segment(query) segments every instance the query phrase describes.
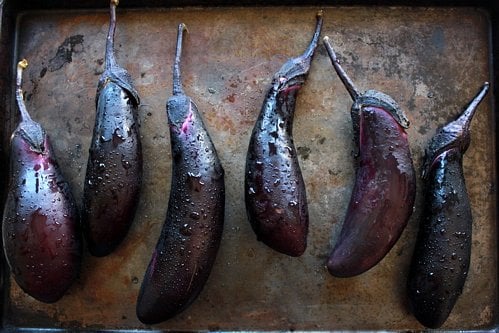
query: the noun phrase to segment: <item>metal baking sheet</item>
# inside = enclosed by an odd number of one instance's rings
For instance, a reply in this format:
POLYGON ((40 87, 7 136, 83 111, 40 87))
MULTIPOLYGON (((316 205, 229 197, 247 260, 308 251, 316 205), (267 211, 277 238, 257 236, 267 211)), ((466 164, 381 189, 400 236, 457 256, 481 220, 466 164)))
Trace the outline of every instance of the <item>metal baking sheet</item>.
MULTIPOLYGON (((422 194, 419 180, 414 214, 397 244, 376 267, 355 278, 333 278, 325 268, 325 261, 341 226, 354 181, 352 127, 349 112, 351 99, 335 73, 323 45, 318 46, 307 82, 298 96, 294 126, 294 138, 307 189, 310 217, 309 245, 303 257, 293 258, 278 254, 257 241, 245 215, 243 184, 245 158, 249 137, 272 76, 287 58, 301 54, 312 36, 317 9, 324 10, 323 36, 329 35, 343 65, 360 90, 378 89, 397 100, 412 123, 408 131, 415 167, 420 169, 425 145, 438 126, 454 118, 487 80, 494 85, 490 12, 475 7, 275 6, 222 7, 128 8, 125 0, 119 6, 116 39, 117 61, 131 73, 142 101, 139 113, 145 164, 143 188, 136 217, 126 241, 112 254, 104 258, 91 257, 86 250, 79 280, 58 303, 46 305, 24 294, 4 270, 2 328, 15 331, 25 328, 111 329, 132 330, 150 329, 195 331, 204 330, 241 330, 258 331, 281 330, 424 330, 410 313, 406 305, 405 285, 421 209, 422 194), (188 309, 169 321, 150 327, 139 322, 135 314, 135 303, 144 273, 164 220, 170 188, 171 152, 164 104, 172 90, 172 64, 177 25, 182 21, 188 26, 182 61, 184 88, 200 108, 226 171, 226 209, 223 239, 212 274, 198 299, 188 309)), ((60 164, 80 203, 95 112, 96 81, 103 70, 104 46, 108 25, 107 7, 91 9, 23 10, 12 16, 4 12, 4 22, 15 22, 15 29, 2 31, 14 35, 13 52, 1 55, 8 67, 0 87, 5 93, 14 82, 12 71, 18 59, 27 58, 30 64, 25 74, 26 104, 34 119, 40 122, 50 135, 60 164)), ((497 308, 496 161, 494 99, 490 92, 473 120, 471 145, 464 159, 464 170, 474 216, 472 260, 464 291, 442 329, 469 330, 490 330, 496 328, 497 308)), ((18 120, 12 93, 2 98, 2 170, 6 171, 8 139, 18 120)))

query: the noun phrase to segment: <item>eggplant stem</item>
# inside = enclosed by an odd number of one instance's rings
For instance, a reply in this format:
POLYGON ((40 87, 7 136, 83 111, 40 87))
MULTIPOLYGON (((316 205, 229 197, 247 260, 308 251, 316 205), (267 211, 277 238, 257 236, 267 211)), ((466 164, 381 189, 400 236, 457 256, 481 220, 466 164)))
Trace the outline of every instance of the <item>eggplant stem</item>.
POLYGON ((489 82, 484 82, 480 90, 470 103, 468 105, 461 115, 456 119, 455 123, 459 124, 463 129, 468 129, 470 125, 472 119, 476 111, 478 106, 481 102, 487 93, 490 85, 489 82))
POLYGON ((116 61, 114 53, 114 39, 116 27, 116 8, 119 4, 119 0, 110 0, 110 20, 108 33, 106 43, 106 52, 105 56, 106 62, 105 66, 106 70, 116 66, 116 61))
POLYGON ((323 11, 319 10, 316 15, 317 22, 316 23, 315 31, 311 41, 309 45, 305 51, 300 58, 305 59, 310 58, 312 57, 317 46, 323 22, 323 11))
POLYGON ((182 49, 183 34, 184 30, 187 31, 187 27, 184 23, 180 23, 178 27, 177 41, 176 48, 175 58, 173 66, 173 95, 183 95, 184 93, 182 86, 181 78, 180 65, 182 49))
POLYGON ((334 68, 350 95, 355 102, 361 95, 359 91, 355 86, 353 82, 341 66, 338 60, 335 52, 332 46, 329 41, 329 36, 324 36, 323 41, 334 68))
POLYGON ((19 61, 17 65, 16 89, 16 99, 21 116, 21 120, 22 122, 26 121, 30 121, 32 120, 26 108, 24 101, 22 87, 22 78, 23 70, 28 67, 28 62, 26 59, 22 59, 24 60, 19 61))

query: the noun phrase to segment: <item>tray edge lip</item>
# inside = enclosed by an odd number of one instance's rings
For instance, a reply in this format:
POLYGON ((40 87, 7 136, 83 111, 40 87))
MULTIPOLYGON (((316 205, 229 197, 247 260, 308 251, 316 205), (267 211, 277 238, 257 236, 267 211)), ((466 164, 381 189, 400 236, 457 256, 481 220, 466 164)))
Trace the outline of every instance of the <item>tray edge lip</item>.
MULTIPOLYGON (((485 12, 488 16, 490 27, 491 58, 490 62, 492 71, 490 75, 493 89, 492 110, 495 118, 494 125, 496 136, 496 169, 495 176, 499 175, 499 166, 497 162, 499 143, 499 136, 496 131, 499 127, 499 109, 496 104, 499 96, 499 60, 494 61, 499 54, 499 1, 491 2, 484 0, 475 1, 471 0, 412 0, 355 0, 351 1, 347 0, 331 1, 311 1, 311 3, 302 3, 291 0, 280 1, 278 5, 276 1, 265 2, 260 0, 253 2, 246 0, 240 5, 235 5, 229 1, 219 0, 212 1, 208 7, 205 2, 198 0, 193 0, 191 5, 181 6, 182 0, 175 0, 167 4, 155 5, 134 5, 129 7, 125 4, 120 8, 129 9, 141 9, 146 10, 154 8, 189 8, 198 7, 203 8, 212 7, 216 8, 225 7, 236 7, 240 8, 257 6, 266 7, 279 7, 285 5, 291 5, 299 7, 318 7, 322 6, 335 7, 352 7, 365 6, 388 7, 409 7, 413 8, 422 7, 437 8, 441 7, 472 8, 485 12)), ((20 16, 29 11, 44 11, 55 10, 59 11, 72 10, 78 10, 85 11, 94 9, 103 10, 108 6, 96 6, 68 7, 64 4, 75 3, 62 0, 54 0, 62 6, 49 8, 40 7, 32 8, 22 8, 10 7, 11 3, 18 0, 0 0, 0 43, 3 39, 3 25, 5 16, 13 17, 14 30, 20 16)), ((151 329, 107 329, 101 330, 82 328, 73 329, 59 328, 16 327, 4 326, 3 316, 5 303, 0 304, 0 332, 36 332, 41 329, 45 332, 61 332, 74 331, 81 332, 88 331, 111 332, 165 332, 165 330, 151 329)), ((461 330, 446 330, 446 332, 499 332, 499 311, 493 315, 493 326, 483 329, 461 330)), ((6 293, 4 286, 9 283, 4 275, 8 275, 8 269, 4 258, 0 255, 0 296, 6 293)), ((4 170, 2 155, 0 150, 0 171, 4 170)), ((2 191, 0 195, 0 203, 3 207, 5 196, 2 191)), ((496 223, 499 216, 499 204, 496 204, 496 223)), ((499 228, 497 228, 496 245, 499 246, 499 228)), ((496 289, 496 305, 499 306, 499 294, 496 289)), ((398 330, 383 330, 383 332, 398 332, 398 330)), ((4 91, 0 84, 0 96, 4 91)), ((12 87, 7 87, 6 91, 13 91, 12 87)), ((231 331, 216 330, 216 332, 231 332, 231 331)), ((205 330, 202 332, 215 332, 211 330, 205 330)), ((244 333, 253 331, 240 331, 244 333)))

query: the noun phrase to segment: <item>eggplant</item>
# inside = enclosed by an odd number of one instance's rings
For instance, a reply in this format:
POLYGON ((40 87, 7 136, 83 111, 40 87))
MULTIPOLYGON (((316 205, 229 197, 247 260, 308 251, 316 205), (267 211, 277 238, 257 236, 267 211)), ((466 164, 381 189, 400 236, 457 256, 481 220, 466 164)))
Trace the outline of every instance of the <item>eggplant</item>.
POLYGON ((82 220, 88 248, 91 254, 99 257, 108 255, 116 249, 126 236, 133 221, 139 200, 142 180, 142 167, 143 161, 137 112, 140 100, 129 73, 117 64, 114 54, 114 38, 116 26, 116 8, 119 0, 111 0, 110 7, 110 22, 106 45, 105 62, 105 70, 99 79, 96 97, 96 115, 86 172, 84 187, 82 220))
POLYGON ((173 96, 167 100, 167 115, 170 133, 172 156, 172 181, 166 217, 161 233, 143 279, 137 302, 136 313, 140 321, 147 324, 155 324, 169 319, 186 309, 200 294, 211 272, 221 240, 224 223, 225 193, 224 172, 215 148, 196 105, 183 91, 181 80, 180 68, 183 34, 187 27, 183 23, 178 26, 176 54, 173 69, 173 96))
POLYGON ((82 242, 79 211, 69 185, 65 180, 57 161, 48 136, 40 124, 32 120, 23 101, 22 82, 22 71, 29 65, 25 59, 17 64, 16 99, 21 119, 11 138, 10 165, 10 178, 7 197, 3 215, 2 232, 4 253, 9 267, 16 282, 25 293, 42 302, 51 303, 58 301, 67 291, 79 275, 82 258, 82 242))
POLYGON ((478 106, 488 92, 489 84, 486 82, 478 93, 457 119, 438 129, 425 151, 425 157, 422 169, 422 178, 424 182, 424 202, 422 215, 414 251, 412 258, 407 285, 409 304, 410 309, 419 322, 429 328, 438 328, 445 322, 462 292, 467 277, 470 264, 472 233, 472 212, 466 187, 462 164, 463 156, 470 144, 470 124, 478 106))
POLYGON ((312 39, 306 50, 301 56, 289 59, 274 75, 259 115, 254 126, 250 139, 247 153, 245 171, 245 204, 248 218, 257 239, 276 251, 294 257, 300 256, 306 251, 309 222, 309 217, 305 185, 300 168, 292 133, 295 104, 298 92, 305 82, 318 41, 323 21, 321 10, 317 15, 315 31, 312 39))
POLYGON ((349 204, 339 237, 327 260, 328 271, 335 277, 352 277, 367 271, 381 261, 397 241, 406 226, 413 211, 416 191, 416 178, 406 131, 409 125, 409 121, 397 103, 389 96, 379 91, 369 90, 362 94, 357 89, 339 63, 327 36, 324 39, 324 44, 331 59, 332 64, 353 100, 351 111, 355 144, 358 149, 356 160, 356 177, 349 204))

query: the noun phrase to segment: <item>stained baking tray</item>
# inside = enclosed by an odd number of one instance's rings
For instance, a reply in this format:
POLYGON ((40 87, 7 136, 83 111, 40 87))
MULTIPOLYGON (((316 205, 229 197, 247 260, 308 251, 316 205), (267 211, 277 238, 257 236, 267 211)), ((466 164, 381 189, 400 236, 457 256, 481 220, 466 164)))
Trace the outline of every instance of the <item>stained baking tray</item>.
MULTIPOLYGON (((95 258, 85 252, 81 276, 61 301, 47 306, 20 292, 3 262, 1 279, 2 297, 1 328, 6 331, 43 330, 96 330, 269 331, 281 330, 332 331, 339 330, 414 331, 424 329, 408 311, 405 295, 406 279, 421 210, 422 193, 419 180, 414 214, 397 244, 379 265, 358 277, 343 279, 330 277, 323 265, 341 226, 354 180, 350 98, 333 70, 322 44, 317 50, 308 79, 298 98, 293 133, 307 189, 310 214, 309 248, 300 259, 283 256, 257 242, 244 213, 243 175, 247 143, 272 75, 287 58, 302 53, 312 34, 318 8, 325 12, 322 36, 329 35, 345 68, 361 90, 372 88, 391 94, 405 110, 412 124, 408 131, 415 167, 420 170, 424 146, 440 124, 452 120, 485 81, 491 81, 493 90, 482 103, 472 126, 472 141, 463 163, 474 216, 471 268, 463 293, 442 329, 493 331, 497 330, 497 177, 496 122, 494 98, 497 94, 499 5, 485 1, 242 1, 236 6, 226 1, 186 1, 122 0, 118 8, 117 61, 131 73, 142 100, 139 114, 145 163, 144 183, 138 211, 129 235, 116 252, 106 258, 95 258), (142 278, 165 217, 170 181, 171 158, 164 103, 171 92, 171 71, 177 24, 184 21, 190 30, 185 40, 182 66, 185 90, 198 104, 226 170, 226 221, 221 247, 212 273, 197 302, 175 318, 152 327, 141 324, 135 316, 135 303, 142 278)), ((18 120, 13 94, 15 63, 23 56, 31 62, 25 74, 26 104, 34 119, 41 123, 50 135, 60 163, 77 199, 81 202, 83 182, 95 111, 94 99, 98 77, 103 70, 104 43, 108 25, 108 1, 34 1, 0 0, 0 116, 1 198, 3 204, 7 182, 9 137, 18 120)))

